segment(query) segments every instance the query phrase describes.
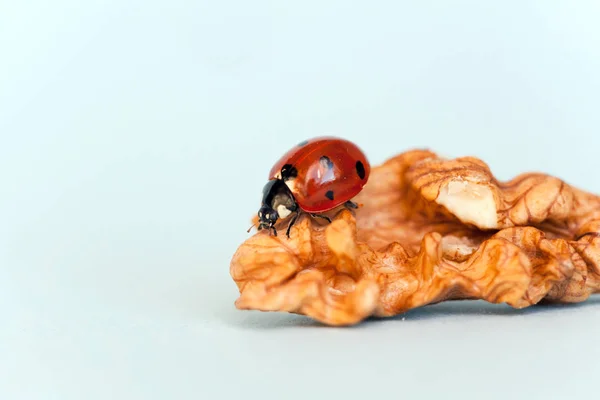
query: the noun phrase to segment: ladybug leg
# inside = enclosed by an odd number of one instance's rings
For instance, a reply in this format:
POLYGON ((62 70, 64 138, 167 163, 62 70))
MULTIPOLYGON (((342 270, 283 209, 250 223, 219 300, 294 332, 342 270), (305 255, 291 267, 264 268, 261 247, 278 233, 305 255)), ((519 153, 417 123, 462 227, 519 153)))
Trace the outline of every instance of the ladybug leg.
POLYGON ((332 222, 330 218, 327 216, 319 214, 311 214, 313 213, 309 214, 314 218, 319 218, 327 220, 330 224, 332 222))
POLYGON ((275 227, 273 226, 270 227, 270 228, 272 231, 274 236, 277 236, 277 231, 275 227))
POLYGON ((357 204, 352 201, 349 200, 344 203, 344 206, 349 209, 357 209, 360 207, 357 204))
POLYGON ((299 214, 297 211, 291 219, 290 222, 286 231, 287 238, 289 239, 290 237, 290 232, 293 225, 294 225, 298 218, 299 214))

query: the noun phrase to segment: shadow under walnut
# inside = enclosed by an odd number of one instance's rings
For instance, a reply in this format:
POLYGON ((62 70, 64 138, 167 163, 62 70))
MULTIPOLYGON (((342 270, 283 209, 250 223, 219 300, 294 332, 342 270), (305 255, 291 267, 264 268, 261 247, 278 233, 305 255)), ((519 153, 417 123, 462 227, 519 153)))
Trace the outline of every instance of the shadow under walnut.
MULTIPOLYGON (((331 225, 304 215, 292 230, 290 240, 282 234, 274 238, 266 231, 258 232, 239 247, 231 261, 230 272, 241 293, 235 304, 237 308, 289 312, 303 314, 330 325, 348 325, 357 323, 369 316, 392 316, 413 308, 452 299, 482 299, 492 303, 506 303, 515 308, 523 308, 542 301, 581 302, 600 289, 600 198, 572 187, 557 178, 542 174, 524 174, 505 184, 496 180, 485 163, 475 158, 442 159, 432 152, 415 150, 401 154, 373 169, 368 183, 355 201, 361 205, 354 215, 346 209, 333 211, 331 225)), ((285 233, 285 221, 277 228, 285 233)))

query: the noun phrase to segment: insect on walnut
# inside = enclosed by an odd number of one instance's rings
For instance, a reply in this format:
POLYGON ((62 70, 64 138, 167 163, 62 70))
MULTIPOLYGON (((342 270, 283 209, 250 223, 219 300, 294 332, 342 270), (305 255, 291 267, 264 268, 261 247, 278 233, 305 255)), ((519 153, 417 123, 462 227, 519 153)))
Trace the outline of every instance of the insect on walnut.
POLYGON ((529 307, 541 301, 566 302, 581 302, 600 289, 600 198, 571 186, 556 178, 542 174, 523 174, 508 182, 500 182, 494 178, 486 164, 477 158, 467 157, 450 160, 440 158, 432 152, 419 150, 403 153, 372 169, 369 181, 355 199, 362 207, 352 212, 342 207, 330 212, 331 225, 302 216, 290 232, 290 239, 269 235, 267 231, 258 232, 239 247, 231 261, 230 272, 241 293, 235 304, 237 308, 287 312, 303 314, 330 325, 348 325, 357 323, 369 316, 392 316, 417 307, 453 299, 482 299, 492 303, 506 303, 515 308, 529 307))

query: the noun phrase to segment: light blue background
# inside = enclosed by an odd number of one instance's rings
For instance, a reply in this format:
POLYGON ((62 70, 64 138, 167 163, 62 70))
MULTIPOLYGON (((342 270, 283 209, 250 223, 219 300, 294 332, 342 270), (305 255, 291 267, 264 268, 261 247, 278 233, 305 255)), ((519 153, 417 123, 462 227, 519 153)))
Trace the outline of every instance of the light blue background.
POLYGON ((370 322, 351 329, 323 328, 302 317, 237 311, 232 306, 238 293, 229 275, 229 258, 244 239, 271 164, 292 145, 305 138, 329 133, 357 141, 374 164, 413 147, 427 147, 449 157, 473 155, 487 161, 500 179, 508 179, 524 171, 548 172, 590 191, 599 192, 600 3, 593 1, 398 1, 360 2, 338 1, 0 1, 0 399, 210 399, 233 398, 284 399, 371 397, 413 399, 424 394, 447 398, 591 398, 597 393, 600 353, 600 307, 596 299, 580 306, 517 311, 476 302, 438 305, 386 321, 370 322))

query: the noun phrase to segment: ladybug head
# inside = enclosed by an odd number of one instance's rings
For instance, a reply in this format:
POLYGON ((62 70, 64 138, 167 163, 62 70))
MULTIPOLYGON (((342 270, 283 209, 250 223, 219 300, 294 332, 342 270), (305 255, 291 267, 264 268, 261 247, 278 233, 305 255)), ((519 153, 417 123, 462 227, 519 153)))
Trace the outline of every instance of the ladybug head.
POLYGON ((275 179, 267 182, 263 190, 263 197, 260 208, 258 212, 258 221, 259 223, 258 230, 267 229, 271 231, 276 235, 277 233, 275 225, 278 220, 287 218, 292 212, 297 211, 298 207, 292 194, 289 188, 283 180, 275 179))
POLYGON ((258 212, 259 223, 258 230, 265 229, 272 229, 279 217, 278 212, 268 205, 263 204, 258 212))
POLYGON ((275 223, 279 218, 279 214, 269 206, 265 204, 258 211, 258 230, 267 229, 275 231, 275 226, 274 228, 275 223))

